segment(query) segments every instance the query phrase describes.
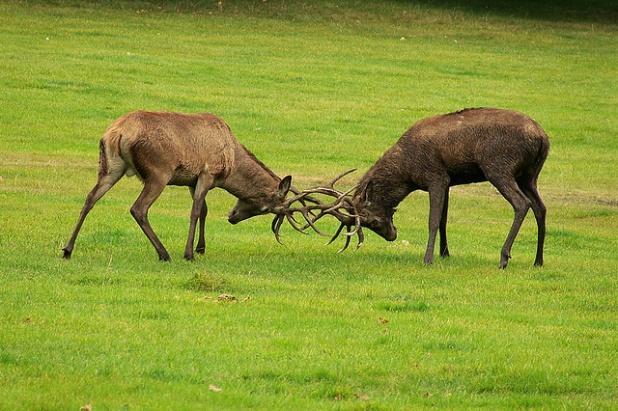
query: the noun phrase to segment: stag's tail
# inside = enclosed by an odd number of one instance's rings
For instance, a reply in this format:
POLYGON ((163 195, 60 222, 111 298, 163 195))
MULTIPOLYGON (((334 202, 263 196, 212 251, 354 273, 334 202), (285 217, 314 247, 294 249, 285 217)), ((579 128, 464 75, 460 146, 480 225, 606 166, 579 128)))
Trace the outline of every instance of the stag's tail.
POLYGON ((108 174, 108 163, 106 151, 105 147, 105 143, 103 139, 101 139, 99 143, 99 161, 98 176, 100 180, 103 177, 108 174))
POLYGON ((535 182, 540 173, 546 159, 547 159, 550 147, 549 139, 545 133, 539 138, 539 145, 537 155, 535 161, 533 174, 535 182))
POLYGON ((99 178, 108 175, 124 175, 131 176, 135 174, 130 158, 124 158, 129 156, 128 151, 125 146, 127 142, 123 140, 123 134, 117 128, 110 128, 104 134, 100 141, 99 172, 99 178))

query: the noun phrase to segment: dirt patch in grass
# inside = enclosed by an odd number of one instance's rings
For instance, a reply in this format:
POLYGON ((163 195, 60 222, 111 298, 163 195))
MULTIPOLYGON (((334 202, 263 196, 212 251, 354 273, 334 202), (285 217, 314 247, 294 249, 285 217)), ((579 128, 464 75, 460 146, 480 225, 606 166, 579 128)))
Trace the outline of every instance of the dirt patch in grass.
POLYGON ((229 283, 222 275, 203 272, 201 273, 195 273, 191 279, 186 283, 186 288, 194 291, 203 292, 216 292, 229 291, 229 283))

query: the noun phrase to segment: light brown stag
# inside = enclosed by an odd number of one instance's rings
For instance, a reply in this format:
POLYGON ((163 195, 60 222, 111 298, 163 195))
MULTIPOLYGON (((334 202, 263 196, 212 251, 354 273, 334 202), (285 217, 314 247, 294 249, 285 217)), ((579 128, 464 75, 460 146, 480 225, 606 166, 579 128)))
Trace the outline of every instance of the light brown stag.
POLYGON ((196 226, 199 218, 199 236, 195 252, 204 253, 205 247, 204 233, 207 210, 205 198, 209 190, 219 186, 238 198, 238 202, 229 214, 228 221, 233 224, 254 216, 269 213, 277 214, 275 221, 281 221, 285 217, 298 228, 289 210, 291 202, 284 200, 291 187, 291 177, 280 178, 261 162, 235 138, 227 124, 217 116, 210 114, 186 114, 167 112, 136 111, 125 115, 114 121, 104 134, 100 141, 98 181, 87 197, 74 230, 64 249, 64 258, 70 258, 74 248, 75 241, 86 216, 98 200, 122 177, 136 175, 144 182, 143 190, 131 208, 130 212, 156 250, 160 260, 169 261, 170 256, 150 225, 148 218, 148 210, 167 185, 188 186, 193 199, 188 236, 183 257, 190 260, 194 257, 193 248, 196 226))

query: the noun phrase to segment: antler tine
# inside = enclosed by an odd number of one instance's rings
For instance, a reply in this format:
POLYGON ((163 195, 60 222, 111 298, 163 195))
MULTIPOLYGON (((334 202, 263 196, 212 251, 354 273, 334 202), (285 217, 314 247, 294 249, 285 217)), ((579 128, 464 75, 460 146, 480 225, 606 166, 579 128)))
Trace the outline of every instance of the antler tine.
POLYGON ((354 229, 350 232, 346 233, 346 235, 350 236, 350 237, 356 234, 361 230, 360 217, 361 216, 355 215, 354 229))
POLYGON ((327 236, 329 235, 325 234, 319 230, 315 224, 314 224, 317 219, 317 217, 316 216, 312 214, 314 218, 314 220, 312 220, 309 216, 310 211, 309 211, 305 208, 304 208, 300 210, 300 211, 307 223, 306 225, 301 228, 303 231, 309 227, 310 227, 318 234, 323 236, 327 236))
POLYGON ((299 226, 297 222, 293 217, 291 213, 285 213, 283 215, 294 229, 297 231, 301 232, 303 234, 307 235, 307 231, 306 233, 303 228, 299 226))
POLYGON ((271 229, 275 236, 276 240, 279 244, 283 245, 283 244, 280 237, 279 231, 284 219, 284 215, 280 214, 277 214, 274 218, 271 224, 271 229))
POLYGON ((357 185, 354 186, 345 192, 341 193, 338 198, 340 200, 346 198, 347 198, 348 195, 352 193, 352 191, 357 190, 355 189, 359 186, 357 185))
POLYGON ((361 228, 357 232, 358 238, 358 242, 356 247, 356 251, 357 250, 364 245, 364 234, 361 228))
POLYGON ((338 181, 345 176, 354 172, 358 169, 355 168, 350 170, 349 170, 340 174, 330 181, 330 182, 327 187, 334 188, 334 184, 338 181))
POLYGON ((335 189, 328 187, 314 187, 316 188, 312 188, 303 190, 302 195, 306 196, 310 194, 321 194, 330 196, 338 198, 338 197, 343 193, 335 189))
POLYGON ((280 235, 280 229, 285 219, 289 222, 292 227, 303 234, 307 235, 307 232, 303 231, 306 229, 299 226, 297 221, 296 221, 291 213, 287 213, 283 214, 277 214, 274 218, 271 224, 271 229, 275 236, 277 242, 283 245, 280 235))
POLYGON ((289 190, 296 196, 302 195, 301 197, 296 200, 299 201, 304 205, 305 205, 304 201, 306 201, 311 202, 315 204, 321 203, 317 200, 311 197, 304 195, 302 191, 298 190, 296 187, 292 186, 289 190))
POLYGON ((346 226, 344 223, 341 223, 337 230, 330 240, 326 245, 329 245, 335 241, 339 236, 341 232, 346 226))
POLYGON ((295 196, 288 199, 284 202, 284 207, 289 207, 289 206, 297 201, 301 201, 301 204, 305 205, 304 200, 310 193, 306 193, 303 191, 301 192, 294 192, 295 196))
POLYGON ((350 226, 348 225, 345 226, 347 232, 346 233, 345 242, 343 247, 337 252, 338 254, 341 253, 347 249, 350 243, 351 238, 349 235, 350 230, 350 226))
MULTIPOLYGON (((300 194, 300 191, 293 186, 291 186, 290 189, 291 192, 296 195, 296 196, 300 194)), ((299 200, 303 206, 307 206, 306 205, 304 198, 302 198, 299 200)))
POLYGON ((352 230, 351 225, 347 225, 342 222, 339 227, 331 239, 327 244, 328 246, 332 243, 337 239, 344 228, 346 228, 345 238, 345 242, 343 248, 337 251, 340 253, 344 251, 348 248, 351 241, 351 238, 355 233, 358 237, 358 242, 356 248, 357 250, 364 245, 364 234, 361 228, 356 229, 352 230))

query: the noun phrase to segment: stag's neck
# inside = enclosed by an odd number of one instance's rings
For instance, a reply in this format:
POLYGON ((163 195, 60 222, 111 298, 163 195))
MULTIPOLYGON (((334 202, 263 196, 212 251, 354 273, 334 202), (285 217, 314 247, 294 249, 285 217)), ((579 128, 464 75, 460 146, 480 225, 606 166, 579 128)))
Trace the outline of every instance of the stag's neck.
POLYGON ((403 151, 396 145, 386 152, 362 178, 355 196, 362 198, 366 198, 368 186, 369 188, 369 201, 381 204, 388 208, 394 208, 411 192, 416 188, 411 183, 409 178, 401 167, 402 162, 399 157, 404 155, 403 151))
POLYGON ((226 179, 222 187, 230 193, 240 199, 247 200, 255 199, 258 200, 272 196, 276 192, 280 181, 279 177, 260 161, 247 149, 240 144, 235 153, 235 163, 233 169, 226 179))

